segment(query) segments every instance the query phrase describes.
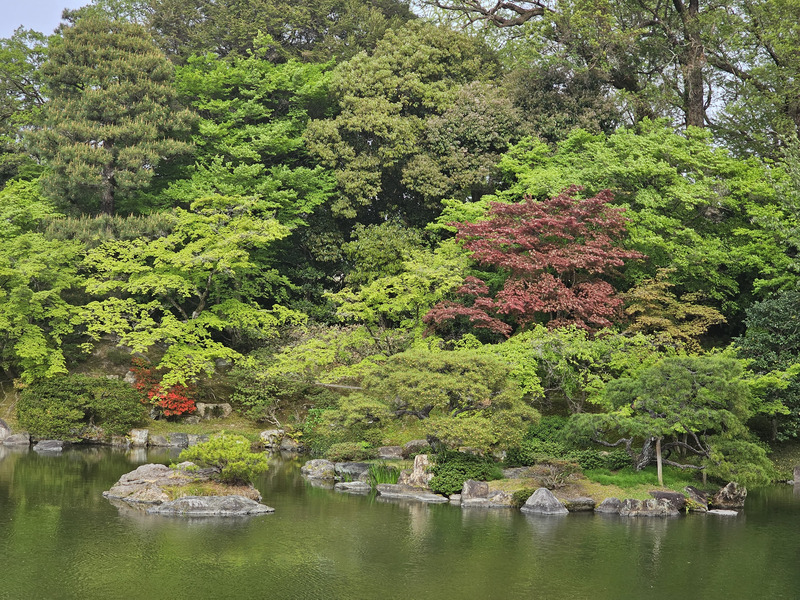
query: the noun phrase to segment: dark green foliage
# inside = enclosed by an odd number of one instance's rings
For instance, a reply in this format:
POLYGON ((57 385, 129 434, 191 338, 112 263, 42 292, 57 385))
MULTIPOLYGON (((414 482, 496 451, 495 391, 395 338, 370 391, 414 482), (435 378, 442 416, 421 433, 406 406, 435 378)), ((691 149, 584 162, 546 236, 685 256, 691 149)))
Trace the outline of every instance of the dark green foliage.
POLYGON ((95 378, 82 375, 70 375, 36 382, 24 389, 17 404, 17 417, 21 426, 37 437, 78 441, 90 426, 99 426, 108 434, 123 434, 141 422, 145 415, 145 409, 141 402, 139 393, 128 384, 115 379, 95 378))
POLYGON ((183 450, 179 456, 179 461, 192 461, 197 463, 201 466, 212 467, 218 470, 217 478, 223 482, 234 484, 246 484, 251 483, 254 477, 268 469, 268 462, 265 454, 251 452, 251 443, 245 436, 226 434, 224 432, 215 436, 208 441, 183 450))
POLYGON ((333 462, 360 461, 369 459, 374 457, 375 453, 368 443, 363 442, 342 442, 332 444, 325 453, 325 458, 333 462))
POLYGON ((430 489, 435 493, 447 495, 460 492, 466 480, 488 481, 502 478, 502 472, 500 468, 492 459, 480 456, 453 451, 446 451, 436 455, 435 466, 431 469, 434 475, 429 484, 430 489))
POLYGON ((513 492, 512 497, 512 506, 516 508, 521 508, 527 501, 530 497, 536 490, 533 488, 525 488, 513 492))

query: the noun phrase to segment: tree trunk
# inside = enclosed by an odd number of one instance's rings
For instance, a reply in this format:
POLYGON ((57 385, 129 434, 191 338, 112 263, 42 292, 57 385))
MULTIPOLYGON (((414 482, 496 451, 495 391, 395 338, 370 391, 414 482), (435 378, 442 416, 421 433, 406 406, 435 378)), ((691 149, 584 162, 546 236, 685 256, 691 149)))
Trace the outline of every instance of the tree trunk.
POLYGON ((652 462, 654 455, 654 451, 653 444, 656 438, 651 437, 646 439, 643 445, 642 450, 638 456, 634 460, 634 471, 640 471, 646 467, 652 462))
POLYGON ((102 183, 100 209, 103 214, 114 215, 115 203, 114 193, 115 187, 113 167, 109 166, 104 166, 102 173, 102 183))
POLYGON ((685 37, 686 49, 683 62, 684 82, 684 108, 687 126, 705 127, 705 103, 703 79, 703 68, 706 60, 703 45, 700 34, 699 11, 699 0, 689 0, 688 7, 684 6, 686 14, 682 15, 685 31, 685 37))
POLYGON ((662 454, 661 451, 661 437, 657 437, 655 445, 656 451, 657 470, 658 482, 659 486, 663 486, 662 454))

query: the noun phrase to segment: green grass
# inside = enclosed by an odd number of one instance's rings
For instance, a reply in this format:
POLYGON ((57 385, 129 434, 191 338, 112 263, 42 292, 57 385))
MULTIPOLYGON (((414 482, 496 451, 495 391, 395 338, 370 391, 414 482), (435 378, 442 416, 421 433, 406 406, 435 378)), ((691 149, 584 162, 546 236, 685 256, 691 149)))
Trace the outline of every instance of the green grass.
POLYGON ((374 463, 369 465, 369 482, 374 487, 379 484, 396 484, 400 475, 400 470, 383 462, 374 463))
MULTIPOLYGON (((650 466, 641 471, 636 472, 630 466, 616 471, 610 471, 606 469, 585 470, 584 474, 586 478, 597 483, 614 486, 624 489, 630 489, 645 485, 658 486, 657 471, 655 466, 650 466)), ((671 467, 664 467, 663 474, 664 486, 680 492, 686 485, 697 485, 698 481, 694 478, 694 473, 671 467)))

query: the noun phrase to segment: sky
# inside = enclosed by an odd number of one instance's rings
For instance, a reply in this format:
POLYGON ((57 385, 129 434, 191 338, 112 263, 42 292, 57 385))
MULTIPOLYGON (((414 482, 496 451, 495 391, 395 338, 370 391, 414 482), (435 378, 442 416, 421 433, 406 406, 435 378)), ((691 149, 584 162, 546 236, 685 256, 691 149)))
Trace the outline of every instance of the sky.
POLYGON ((91 0, 0 0, 0 38, 10 37, 21 24, 27 29, 32 29, 49 35, 59 25, 61 14, 64 8, 75 9, 87 4, 91 0))

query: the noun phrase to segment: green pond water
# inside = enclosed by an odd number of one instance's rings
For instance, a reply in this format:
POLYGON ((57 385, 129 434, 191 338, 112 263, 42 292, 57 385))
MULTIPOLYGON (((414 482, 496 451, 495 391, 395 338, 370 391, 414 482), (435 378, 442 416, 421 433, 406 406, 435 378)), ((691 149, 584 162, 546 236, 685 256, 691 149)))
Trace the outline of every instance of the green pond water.
POLYGON ((790 486, 751 491, 744 513, 734 518, 694 515, 665 520, 584 515, 533 518, 512 510, 463 509, 448 505, 429 506, 348 495, 310 486, 298 473, 302 460, 273 460, 270 471, 257 481, 265 503, 277 509, 273 515, 234 519, 193 519, 153 516, 114 507, 100 495, 123 474, 145 462, 169 462, 168 454, 82 449, 49 456, 0 448, 0 599, 214 599, 218 598, 313 599, 503 599, 526 598, 563 599, 727 598, 800 598, 800 498, 790 486))

